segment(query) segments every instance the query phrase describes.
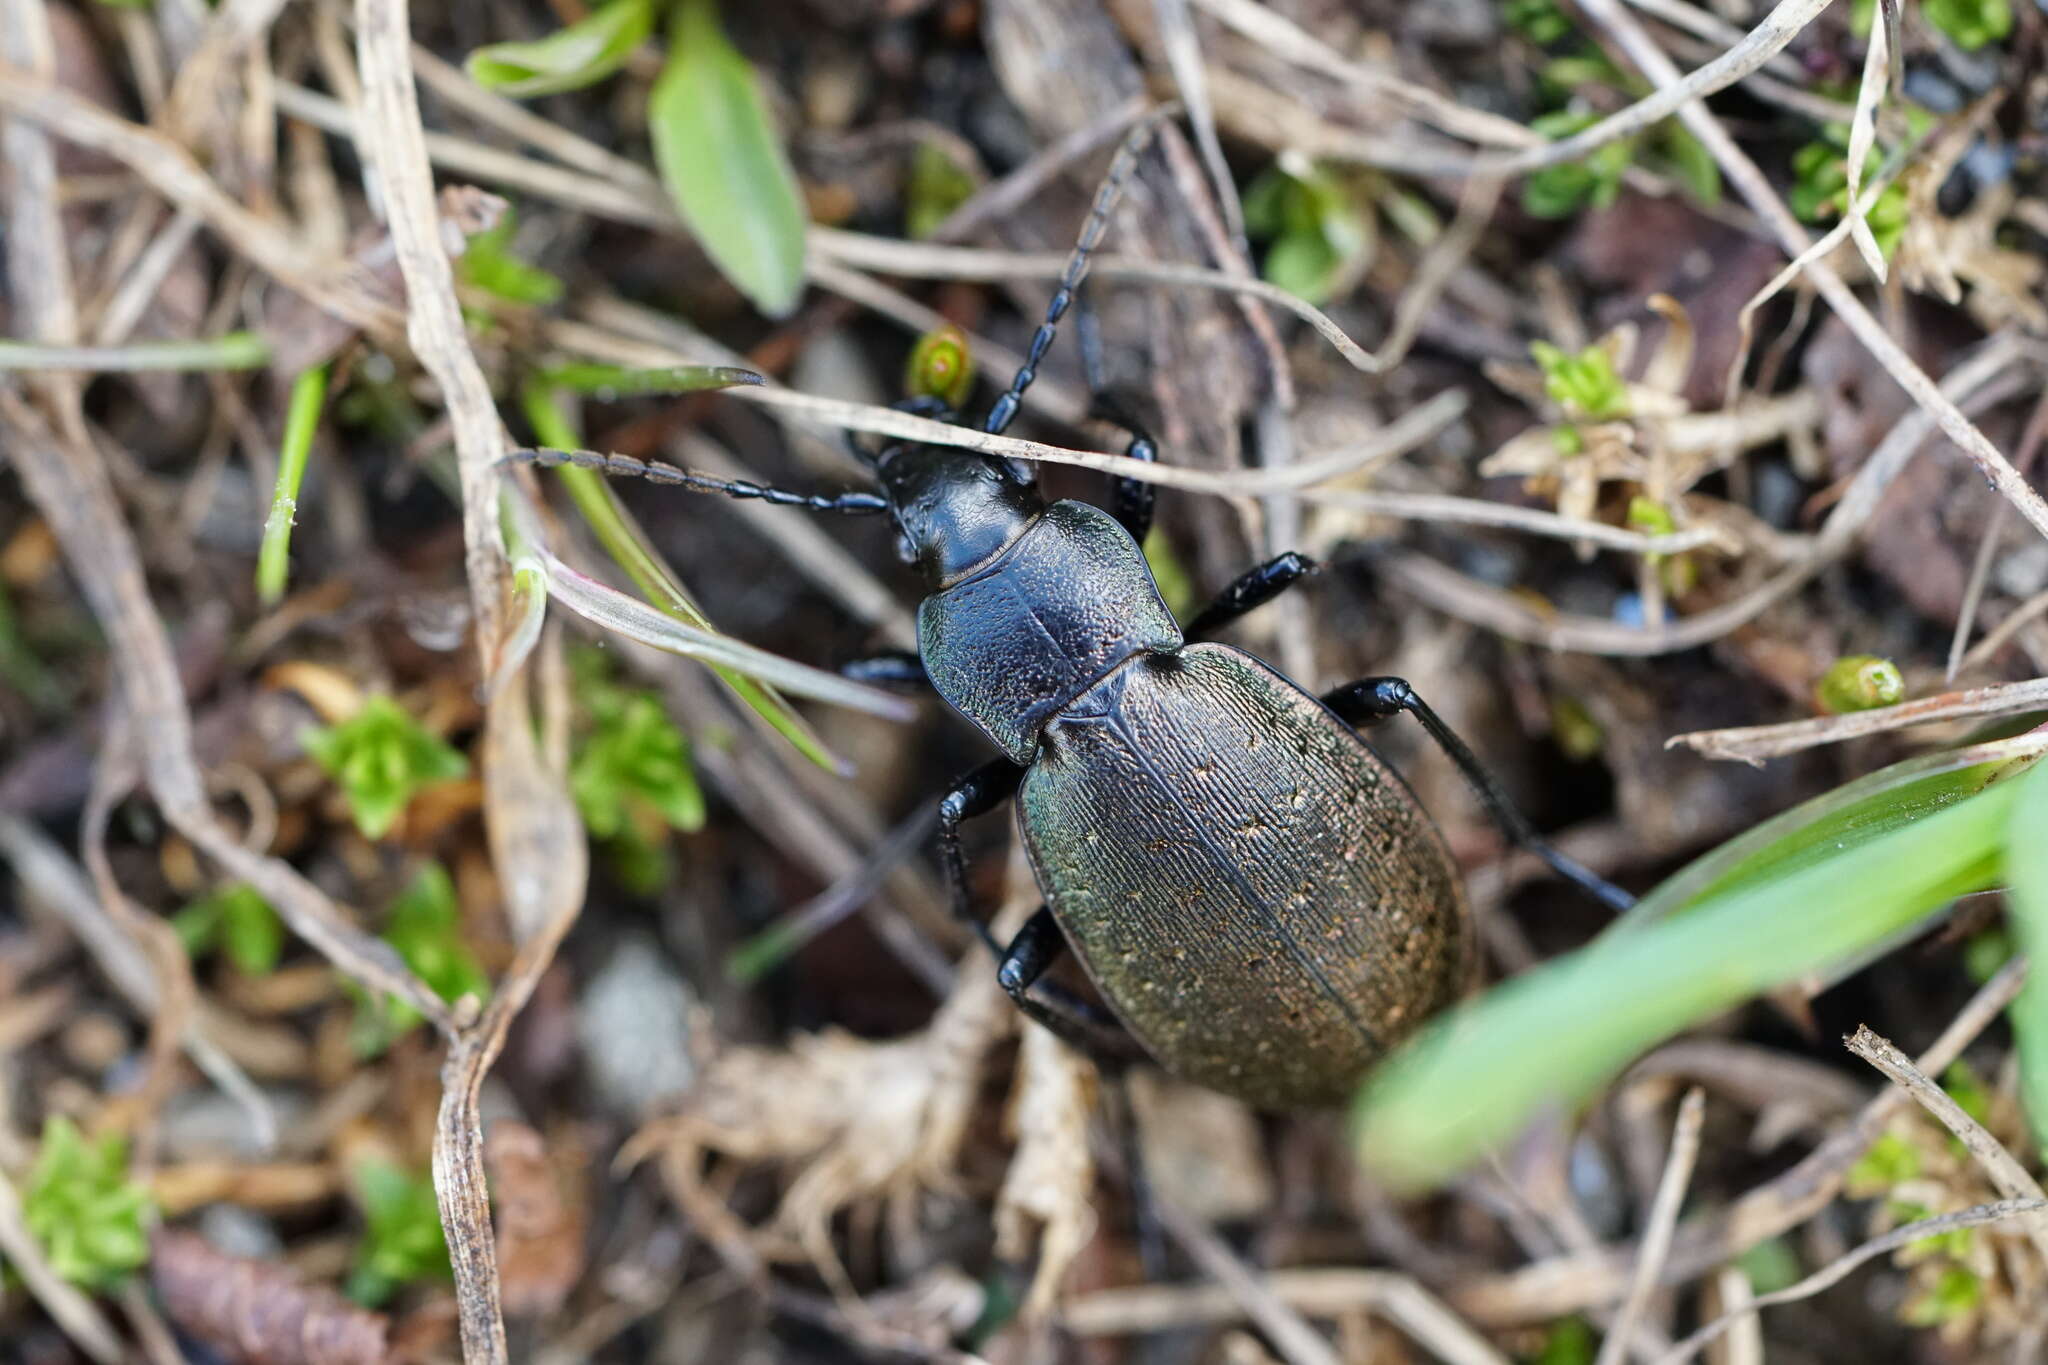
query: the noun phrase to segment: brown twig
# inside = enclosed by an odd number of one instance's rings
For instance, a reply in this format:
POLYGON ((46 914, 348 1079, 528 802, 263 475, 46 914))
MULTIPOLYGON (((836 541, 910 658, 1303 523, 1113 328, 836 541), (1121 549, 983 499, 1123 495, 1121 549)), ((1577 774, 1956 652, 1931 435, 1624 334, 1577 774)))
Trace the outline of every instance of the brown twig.
POLYGON ((1682 1201, 1698 1154, 1704 1114, 1704 1092, 1695 1086, 1682 1100, 1674 1126, 1668 1156, 1649 1212, 1629 1290, 1601 1346, 1595 1365, 1620 1365, 1637 1325, 1647 1308, 1669 1251, 1682 1201))
POLYGON ((1664 747, 1686 746, 1708 758, 1738 760, 1760 767, 1764 760, 1821 746, 1911 726, 1952 720, 2023 713, 2048 708, 2048 678, 1955 691, 1882 708, 1776 724, 1693 732, 1670 737, 1664 747))
MULTIPOLYGON (((2010 1200, 2027 1201, 2043 1207, 2048 1195, 2009 1151, 1899 1049, 1865 1025, 1860 1025, 1856 1033, 1844 1041, 1847 1048, 1877 1069, 1956 1136, 1983 1169, 1991 1184, 2010 1200)), ((2024 1218, 2022 1226, 2044 1259, 2048 1262, 2048 1218, 2024 1218)))

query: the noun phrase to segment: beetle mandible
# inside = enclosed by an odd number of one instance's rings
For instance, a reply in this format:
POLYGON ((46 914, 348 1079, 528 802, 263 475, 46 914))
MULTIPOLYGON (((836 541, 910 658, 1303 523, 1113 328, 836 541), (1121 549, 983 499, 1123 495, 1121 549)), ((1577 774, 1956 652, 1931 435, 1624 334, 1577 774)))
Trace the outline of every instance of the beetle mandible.
MULTIPOLYGON (((1153 486, 1119 478, 1109 511, 1076 501, 1045 502, 1026 466, 953 447, 894 442, 875 452, 851 442, 881 488, 812 496, 600 452, 529 449, 511 458, 547 466, 570 463, 707 492, 829 511, 890 515, 928 590, 918 612, 918 655, 880 657, 848 671, 877 680, 923 679, 1002 752, 949 789, 939 805, 939 846, 953 907, 996 951, 1000 984, 1027 1014, 1086 1047, 1096 1028, 1081 1003, 1033 985, 1071 945, 1117 1020, 1167 1070, 1258 1106, 1287 1108, 1339 1103, 1393 1045, 1462 992, 1474 970, 1474 935, 1460 879, 1440 832, 1405 782, 1358 731, 1405 711, 1453 758, 1508 836, 1608 904, 1623 909, 1631 898, 1542 841, 1462 742, 1402 678, 1366 678, 1315 697, 1252 655, 1208 637, 1316 569, 1303 555, 1285 553, 1245 573, 1183 627, 1167 609, 1140 548, 1152 522, 1153 486), (958 829, 1011 797, 1044 904, 1007 945, 973 914, 958 829)), ((981 424, 992 435, 1007 429, 1081 283, 1151 121, 1119 147, 1023 364, 981 424)), ((1153 443, 1129 421, 1131 457, 1156 459, 1153 443)), ((953 421, 942 401, 924 398, 900 406, 953 421)))

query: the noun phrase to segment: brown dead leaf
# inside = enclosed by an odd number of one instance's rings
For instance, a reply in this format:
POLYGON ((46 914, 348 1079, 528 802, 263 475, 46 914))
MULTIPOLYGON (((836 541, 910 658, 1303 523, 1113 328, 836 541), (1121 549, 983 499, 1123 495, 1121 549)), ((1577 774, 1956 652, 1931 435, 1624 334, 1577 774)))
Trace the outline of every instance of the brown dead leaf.
POLYGON ((1037 1231, 1038 1267, 1021 1312, 1027 1319, 1041 1320, 1050 1312, 1062 1278, 1093 1234, 1095 1219, 1092 1204, 1094 1165, 1088 1142, 1088 1126, 1097 1084, 1093 1064, 1040 1027, 1025 1028, 1008 1122, 1018 1145, 1000 1191, 995 1212, 997 1255, 1019 1261, 1029 1255, 1034 1227, 1037 1231))
POLYGON ((496 1231, 502 1299, 507 1314, 539 1316, 557 1311, 581 1277, 584 1265, 588 1212, 565 1178, 583 1165, 582 1152, 551 1154, 538 1131, 525 1124, 503 1119, 492 1126, 486 1138, 484 1154, 496 1207, 496 1231))

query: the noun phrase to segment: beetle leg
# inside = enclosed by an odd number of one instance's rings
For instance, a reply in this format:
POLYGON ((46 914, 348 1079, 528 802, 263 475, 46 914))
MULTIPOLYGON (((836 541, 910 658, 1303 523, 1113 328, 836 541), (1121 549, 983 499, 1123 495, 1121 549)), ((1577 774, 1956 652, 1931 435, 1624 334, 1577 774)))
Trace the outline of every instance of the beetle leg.
POLYGON ((1362 728, 1403 712, 1413 715, 1463 773, 1509 840, 1539 857, 1557 873, 1618 912, 1634 905, 1634 898, 1553 847, 1535 831, 1472 751, 1418 695, 1406 680, 1396 677, 1378 677, 1347 684, 1324 695, 1322 702, 1354 728, 1362 728))
POLYGON ((912 650, 891 649, 865 658, 849 661, 838 669, 841 675, 852 680, 895 690, 922 692, 930 687, 929 677, 918 654, 912 650))
POLYGON ((1090 1002, 1040 978, 1066 952, 1068 944, 1049 907, 1041 906, 1017 933, 1006 950, 999 951, 998 982, 1023 1014, 1107 1069, 1116 1070, 1143 1056, 1113 1017, 1090 1002), (1041 999, 1030 994, 1035 983, 1041 999))
POLYGON ((1182 632, 1190 642, 1212 637, 1217 631, 1272 599, 1306 577, 1319 571, 1320 566, 1314 560, 1290 550, 1247 571, 1222 591, 1213 602, 1192 618, 1182 632))
POLYGON ((938 838, 941 863, 953 913, 972 928, 1000 959, 1004 950, 987 927, 974 913, 958 831, 961 821, 987 813, 1015 794, 1026 769, 1003 757, 983 764, 953 785, 940 801, 938 817, 938 838))

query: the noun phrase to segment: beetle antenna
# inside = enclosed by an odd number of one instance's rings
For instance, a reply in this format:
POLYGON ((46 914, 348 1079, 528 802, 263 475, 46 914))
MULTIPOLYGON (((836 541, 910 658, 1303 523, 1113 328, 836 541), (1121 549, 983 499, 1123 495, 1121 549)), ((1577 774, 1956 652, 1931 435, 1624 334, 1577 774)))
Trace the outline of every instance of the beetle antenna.
POLYGON ((1159 121, 1177 108, 1169 105, 1153 111, 1126 134, 1094 196, 1092 206, 1042 321, 1032 338, 1023 364, 985 418, 982 429, 989 434, 1002 434, 1019 411, 1024 392, 1036 378, 1036 370, 1055 337, 1058 323, 1071 304, 1088 270, 1090 258, 1107 229, 1109 217, 1159 121))
POLYGON ((513 450, 499 460, 500 468, 524 464, 542 468, 575 467, 614 477, 642 478, 657 484, 744 500, 757 499, 774 505, 804 507, 815 511, 854 514, 876 514, 888 511, 887 498, 870 491, 852 491, 836 494, 808 494, 743 480, 728 480, 659 461, 646 461, 622 454, 538 447, 513 450))

